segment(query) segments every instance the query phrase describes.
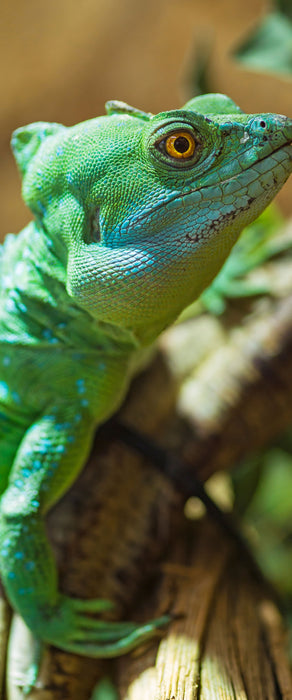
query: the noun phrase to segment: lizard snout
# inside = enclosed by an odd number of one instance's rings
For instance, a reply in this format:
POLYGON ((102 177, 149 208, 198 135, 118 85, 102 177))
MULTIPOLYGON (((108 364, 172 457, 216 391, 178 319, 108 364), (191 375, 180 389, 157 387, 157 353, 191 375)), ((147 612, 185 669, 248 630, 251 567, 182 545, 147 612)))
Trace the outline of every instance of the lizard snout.
POLYGON ((275 150, 292 142, 292 119, 289 118, 282 115, 272 114, 265 114, 256 116, 252 119, 249 125, 249 131, 251 135, 261 143, 268 142, 272 145, 275 150))

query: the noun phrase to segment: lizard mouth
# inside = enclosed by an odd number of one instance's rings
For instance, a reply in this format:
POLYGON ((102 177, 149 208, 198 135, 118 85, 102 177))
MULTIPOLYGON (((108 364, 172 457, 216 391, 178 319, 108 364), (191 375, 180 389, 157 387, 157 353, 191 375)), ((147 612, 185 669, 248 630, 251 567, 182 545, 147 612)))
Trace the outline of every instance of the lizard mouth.
MULTIPOLYGON (((251 215, 251 221, 259 215, 263 210, 272 200, 292 172, 292 150, 288 151, 292 146, 292 142, 290 141, 259 159, 254 163, 235 175, 219 182, 221 194, 222 208, 212 226, 213 230, 215 229, 220 230, 223 223, 225 225, 241 217, 246 217, 251 210, 253 205, 258 207, 258 212, 251 215), (271 164, 271 168, 263 169, 262 175, 269 173, 270 177, 270 182, 265 185, 260 183, 261 177, 260 171, 256 178, 248 184, 243 183, 242 187, 234 192, 234 196, 237 201, 237 206, 231 207, 224 212, 224 201, 226 194, 224 191, 224 186, 233 181, 237 181, 249 170, 256 169, 257 165, 272 158, 278 153, 285 151, 288 157, 283 160, 279 158, 271 164), (253 186, 259 181, 261 188, 261 192, 254 192, 253 186), (283 166, 289 162, 291 167, 283 166), (241 206, 239 200, 240 196, 242 200, 241 206), (259 203, 263 201, 263 206, 259 203)), ((205 237, 200 231, 200 234, 186 234, 186 239, 191 242, 197 243, 205 237)), ((207 185, 202 187, 199 191, 207 189, 212 186, 207 185)), ((249 225, 250 221, 246 220, 243 226, 249 225)))
MULTIPOLYGON (((191 187, 186 191, 175 192, 163 201, 156 204, 146 206, 143 212, 137 214, 121 223, 118 230, 118 236, 128 236, 128 240, 133 231, 135 236, 134 244, 137 240, 137 233, 142 238, 150 237, 147 231, 138 233, 138 229, 150 223, 152 219, 154 231, 160 232, 159 221, 161 215, 161 224, 165 223, 165 210, 169 208, 171 220, 175 217, 177 204, 179 200, 184 208, 186 202, 192 206, 200 206, 204 200, 209 202, 224 197, 223 187, 233 181, 240 181, 249 170, 255 169, 255 181, 260 179, 261 172, 256 170, 260 163, 267 161, 282 152, 286 157, 276 159, 276 162, 272 163, 270 168, 263 169, 263 174, 270 172, 272 176, 272 182, 270 186, 263 189, 263 194, 270 190, 271 194, 268 204, 292 172, 292 141, 288 141, 264 156, 249 164, 233 175, 212 184, 204 184, 200 187, 191 187), (213 190, 212 198, 202 194, 208 190, 213 190), (157 221, 153 220, 154 215, 157 221)), ((246 191, 245 197, 246 201, 245 206, 236 208, 238 212, 246 211, 259 196, 248 194, 249 186, 253 181, 251 180, 247 183, 243 182, 234 193, 234 198, 238 197, 246 191)), ((234 217, 234 211, 229 214, 234 217)), ((196 240, 190 236, 189 240, 196 240)))
MULTIPOLYGON (((220 186, 237 179, 243 174, 250 170, 254 169, 259 164, 273 157, 275 154, 286 150, 287 148, 292 146, 292 141, 288 141, 284 144, 283 144, 269 153, 259 158, 253 163, 244 168, 236 174, 219 181, 217 186, 220 186)), ((185 196, 211 187, 215 187, 216 185, 205 184, 200 187, 190 190, 185 196)), ((288 154, 291 162, 291 172, 292 170, 292 151, 291 154, 288 154)), ((290 175, 288 173, 287 177, 290 175)), ((280 165, 280 163, 277 164, 280 165)))

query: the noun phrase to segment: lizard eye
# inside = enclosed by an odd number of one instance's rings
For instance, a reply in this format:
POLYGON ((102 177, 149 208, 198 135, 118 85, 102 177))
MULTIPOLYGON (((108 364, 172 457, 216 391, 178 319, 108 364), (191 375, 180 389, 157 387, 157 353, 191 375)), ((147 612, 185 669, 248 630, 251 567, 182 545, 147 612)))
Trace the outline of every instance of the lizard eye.
POLYGON ((180 159, 186 159, 192 157, 196 148, 196 142, 194 137, 190 132, 181 130, 174 133, 167 137, 164 142, 164 147, 167 154, 173 158, 180 159))

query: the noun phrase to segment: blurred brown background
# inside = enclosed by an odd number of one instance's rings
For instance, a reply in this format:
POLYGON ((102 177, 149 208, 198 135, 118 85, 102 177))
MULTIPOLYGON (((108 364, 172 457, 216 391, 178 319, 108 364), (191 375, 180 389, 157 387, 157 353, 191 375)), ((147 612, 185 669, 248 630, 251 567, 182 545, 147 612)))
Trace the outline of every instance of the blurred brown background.
MULTIPOLYGON (((268 0, 82 0, 25 0, 2 0, 0 12, 2 92, 0 143, 1 155, 0 179, 1 229, 2 236, 8 231, 16 231, 26 223, 30 216, 21 201, 19 177, 10 152, 9 143, 11 130, 30 121, 44 120, 62 122, 68 125, 103 113, 105 100, 114 98, 124 100, 140 108, 153 112, 178 107, 192 95, 189 77, 194 68, 196 52, 204 39, 211 43, 210 72, 212 90, 229 94, 247 112, 272 111, 292 115, 292 82, 243 70, 230 59, 230 51, 267 9, 268 0)), ((292 183, 287 183, 278 199, 286 214, 292 214, 292 183)))

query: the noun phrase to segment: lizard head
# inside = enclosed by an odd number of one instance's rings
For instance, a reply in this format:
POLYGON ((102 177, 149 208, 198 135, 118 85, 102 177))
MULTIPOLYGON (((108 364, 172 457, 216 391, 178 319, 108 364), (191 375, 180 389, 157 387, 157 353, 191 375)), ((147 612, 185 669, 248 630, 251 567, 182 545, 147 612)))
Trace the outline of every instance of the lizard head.
POLYGON ((118 102, 108 103, 108 115, 67 128, 57 124, 35 124, 15 132, 13 146, 23 177, 23 195, 67 269, 67 291, 74 301, 96 318, 119 325, 134 332, 142 342, 149 342, 203 291, 220 269, 243 227, 249 223, 268 205, 292 171, 292 120, 280 115, 270 114, 247 115, 227 97, 215 94, 194 98, 181 109, 150 115, 118 102))

